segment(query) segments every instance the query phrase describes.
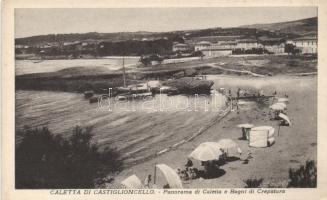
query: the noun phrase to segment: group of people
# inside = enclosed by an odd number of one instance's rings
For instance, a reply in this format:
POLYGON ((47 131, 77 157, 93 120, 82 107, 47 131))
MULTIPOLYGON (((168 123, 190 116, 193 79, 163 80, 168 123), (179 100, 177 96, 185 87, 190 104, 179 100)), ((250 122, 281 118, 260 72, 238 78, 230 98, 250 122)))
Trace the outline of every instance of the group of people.
POLYGON ((195 179, 199 177, 199 170, 197 168, 193 167, 193 163, 192 160, 188 159, 185 165, 185 169, 183 170, 182 171, 179 167, 177 170, 177 174, 180 176, 181 180, 187 181, 185 180, 195 179))

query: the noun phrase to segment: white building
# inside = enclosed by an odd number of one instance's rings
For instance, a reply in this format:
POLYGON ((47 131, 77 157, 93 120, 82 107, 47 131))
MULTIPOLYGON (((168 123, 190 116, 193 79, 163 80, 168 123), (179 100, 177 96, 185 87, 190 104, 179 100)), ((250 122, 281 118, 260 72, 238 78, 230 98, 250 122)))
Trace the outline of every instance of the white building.
POLYGON ((292 44, 297 48, 299 49, 302 54, 316 54, 317 52, 318 45, 317 41, 317 37, 315 36, 310 36, 306 37, 299 38, 292 40, 288 40, 287 43, 291 43, 292 44))
POLYGON ((232 49, 224 49, 218 48, 220 49, 203 49, 201 50, 203 53, 205 57, 216 57, 227 56, 232 54, 232 49))
POLYGON ((202 41, 197 43, 194 45, 194 50, 197 51, 201 51, 201 50, 209 48, 211 45, 211 43, 206 41, 202 41))
POLYGON ((285 44, 283 38, 266 38, 268 39, 264 39, 260 40, 261 49, 262 48, 266 50, 271 53, 278 54, 283 54, 285 51, 285 44))
POLYGON ((238 40, 237 43, 236 47, 237 49, 241 49, 246 50, 254 48, 259 48, 259 42, 258 44, 257 40, 251 39, 241 39, 243 40, 238 40))
POLYGON ((180 52, 186 51, 190 49, 189 45, 180 43, 176 43, 178 44, 173 44, 172 51, 175 52, 182 51, 180 52))

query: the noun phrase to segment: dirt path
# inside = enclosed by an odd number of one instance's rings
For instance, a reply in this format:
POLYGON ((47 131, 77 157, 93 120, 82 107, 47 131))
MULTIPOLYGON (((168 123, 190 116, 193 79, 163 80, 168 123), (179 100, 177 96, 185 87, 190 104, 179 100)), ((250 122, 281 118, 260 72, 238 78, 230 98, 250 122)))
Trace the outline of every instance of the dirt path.
POLYGON ((207 64, 207 65, 214 68, 217 68, 224 71, 233 72, 238 73, 251 75, 255 77, 265 77, 265 75, 263 75, 251 72, 252 71, 244 70, 228 69, 222 67, 214 63, 211 63, 207 64))

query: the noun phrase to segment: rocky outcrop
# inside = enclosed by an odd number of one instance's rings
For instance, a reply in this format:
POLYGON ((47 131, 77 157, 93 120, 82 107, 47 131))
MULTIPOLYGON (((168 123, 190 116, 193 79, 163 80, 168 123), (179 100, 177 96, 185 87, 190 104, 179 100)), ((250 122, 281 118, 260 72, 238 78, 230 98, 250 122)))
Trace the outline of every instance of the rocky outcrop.
POLYGON ((177 88, 180 93, 191 94, 209 94, 212 86, 214 83, 213 81, 203 80, 196 79, 191 77, 185 77, 179 79, 169 80, 163 83, 164 85, 172 87, 177 88))

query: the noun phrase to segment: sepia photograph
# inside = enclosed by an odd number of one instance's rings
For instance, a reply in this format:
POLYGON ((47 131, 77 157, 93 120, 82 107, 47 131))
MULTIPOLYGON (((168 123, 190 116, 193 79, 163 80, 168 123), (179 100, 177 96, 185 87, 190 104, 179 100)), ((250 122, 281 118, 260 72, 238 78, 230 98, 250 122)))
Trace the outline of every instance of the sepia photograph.
POLYGON ((187 194, 190 190, 167 190, 172 189, 205 189, 208 194, 217 192, 216 188, 240 188, 234 193, 242 193, 243 188, 260 188, 260 192, 285 193, 285 188, 317 188, 317 156, 318 48, 318 6, 281 6, 277 7, 169 7, 91 8, 14 8, 15 129, 12 134, 15 139, 14 166, 15 175, 14 186, 16 190, 27 189, 163 189, 166 194, 177 192, 187 194))

